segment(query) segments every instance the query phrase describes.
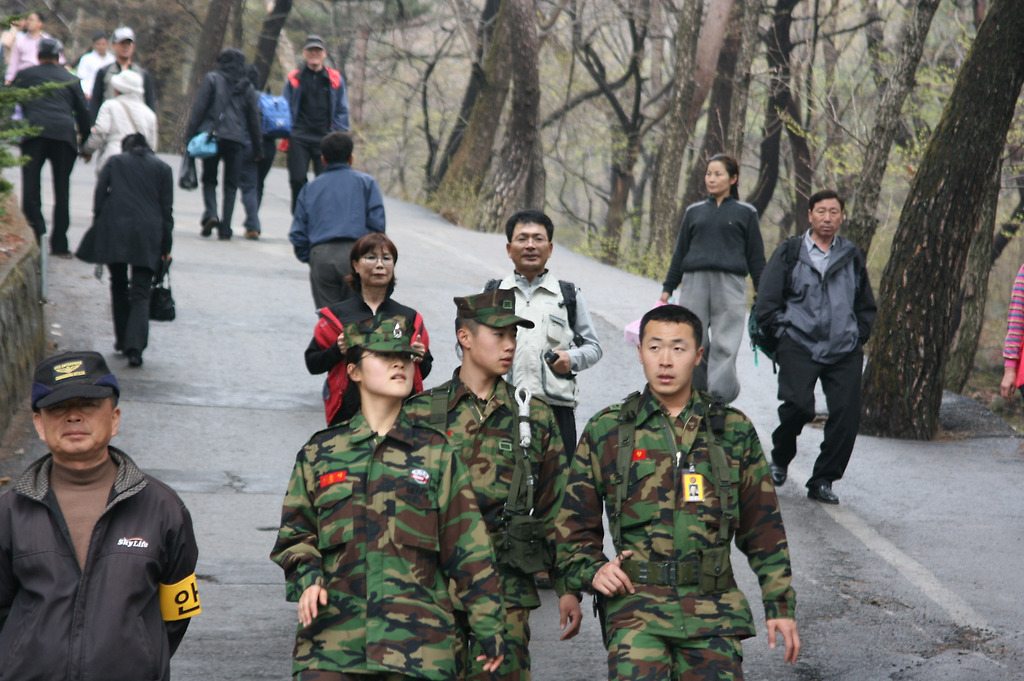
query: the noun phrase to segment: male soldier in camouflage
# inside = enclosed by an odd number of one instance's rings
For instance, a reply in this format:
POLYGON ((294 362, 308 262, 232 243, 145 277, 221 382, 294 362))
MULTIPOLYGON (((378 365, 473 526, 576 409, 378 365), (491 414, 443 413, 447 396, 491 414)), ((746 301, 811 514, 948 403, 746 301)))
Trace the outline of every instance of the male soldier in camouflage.
POLYGON ((284 503, 281 528, 271 558, 285 570, 288 599, 300 602, 293 667, 296 681, 396 681, 407 677, 447 681, 456 678, 454 607, 448 593, 449 580, 463 607, 480 648, 484 671, 494 671, 502 662, 504 615, 492 550, 466 467, 454 453, 443 433, 402 413, 402 400, 411 390, 414 356, 406 318, 392 317, 345 325, 349 345, 346 356, 350 381, 358 385, 361 409, 350 421, 316 433, 298 455, 284 503))
MULTIPOLYGON (((532 514, 547 557, 546 569, 553 567, 555 532, 554 524, 565 488, 566 474, 565 451, 555 417, 548 405, 511 385, 501 377, 508 372, 514 357, 517 327, 532 327, 534 323, 515 315, 515 298, 511 290, 495 290, 454 300, 457 307, 456 333, 463 361, 450 381, 412 399, 404 410, 412 418, 446 427, 450 443, 470 469, 477 500, 497 553, 502 597, 506 608, 506 660, 494 675, 479 672, 467 663, 482 651, 478 644, 460 647, 460 679, 521 681, 530 679, 528 612, 541 604, 529 566, 509 564, 522 556, 506 556, 505 550, 513 551, 507 536, 511 513, 532 514), (521 466, 519 498, 512 498, 516 470, 522 453, 519 425, 529 418, 529 472, 535 491, 532 510, 527 498, 525 466, 521 466)), ((582 622, 578 595, 565 592, 563 580, 556 580, 563 641, 576 635, 582 622)))
POLYGON ((644 391, 598 413, 589 421, 572 461, 568 486, 558 520, 558 564, 570 590, 588 589, 605 599, 605 627, 610 679, 674 679, 697 681, 742 679, 740 640, 755 634, 750 607, 733 579, 729 551, 733 537, 760 581, 770 647, 774 648, 777 632, 785 639, 785 661, 794 663, 800 651, 787 541, 768 467, 752 423, 735 409, 709 404, 709 397, 691 388, 692 372, 702 359, 700 319, 684 307, 669 305, 650 310, 642 319, 639 354, 648 383, 644 391), (606 505, 617 555, 609 562, 603 554, 602 502, 606 505))

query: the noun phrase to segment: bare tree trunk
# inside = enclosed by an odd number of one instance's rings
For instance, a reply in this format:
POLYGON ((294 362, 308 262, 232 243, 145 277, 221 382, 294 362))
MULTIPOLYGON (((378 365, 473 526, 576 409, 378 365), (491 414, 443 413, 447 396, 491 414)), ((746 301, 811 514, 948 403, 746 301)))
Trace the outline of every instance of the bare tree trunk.
POLYGON ((267 83, 276 51, 279 37, 292 7, 292 0, 272 0, 262 24, 261 31, 257 43, 253 62, 258 74, 258 89, 263 90, 267 83))
POLYGON ((711 89, 708 108, 705 134, 701 149, 691 168, 682 201, 680 206, 685 207, 698 200, 706 193, 704 179, 707 160, 713 155, 727 151, 726 142, 730 125, 733 94, 733 85, 737 63, 742 45, 742 33, 745 3, 741 0, 733 4, 719 54, 716 73, 711 89))
POLYGON ((218 54, 221 50, 231 13, 241 0, 211 0, 206 18, 201 29, 196 58, 184 97, 179 103, 180 114, 175 131, 175 137, 180 149, 187 143, 184 137, 199 85, 205 74, 214 68, 218 54))
POLYGON ((487 0, 481 14, 477 34, 476 55, 471 68, 470 78, 461 104, 459 113, 445 147, 444 153, 437 159, 436 167, 432 162, 427 168, 426 192, 429 196, 436 190, 445 174, 452 159, 460 147, 467 127, 478 97, 486 87, 487 81, 484 57, 491 42, 494 27, 501 4, 501 0, 487 0))
POLYGON ((696 124, 704 103, 710 92, 720 68, 721 52, 733 19, 734 0, 719 0, 709 3, 701 25, 695 58, 695 87, 686 118, 686 127, 692 130, 696 124))
POLYGON ((918 0, 901 31, 899 52, 893 73, 887 80, 875 116, 875 121, 858 180, 850 200, 851 208, 850 217, 844 225, 844 234, 865 251, 869 251, 878 223, 876 212, 891 146, 901 123, 901 113, 904 102, 915 84, 915 74, 922 56, 927 35, 940 0, 918 0))
POLYGON ((733 82, 730 122, 726 138, 725 147, 731 150, 736 159, 742 159, 745 143, 745 124, 750 85, 752 77, 751 68, 759 43, 757 37, 758 26, 761 10, 761 3, 756 0, 737 0, 736 4, 742 7, 743 16, 741 30, 741 48, 737 60, 733 82))
POLYGON ((540 205, 522 206, 521 202, 528 189, 535 195, 537 189, 530 176, 537 171, 538 136, 540 105, 540 93, 537 32, 534 0, 503 0, 503 5, 508 5, 506 29, 517 38, 510 44, 513 87, 511 111, 497 169, 485 191, 488 199, 479 228, 483 231, 499 231, 508 215, 522 207, 543 208, 543 192, 534 200, 540 199, 540 205))
POLYGON ((685 117, 695 88, 693 74, 703 6, 702 0, 684 0, 677 16, 677 29, 675 37, 675 63, 673 91, 666 118, 660 152, 656 160, 650 212, 651 230, 651 244, 656 249, 670 248, 670 236, 675 228, 674 219, 678 206, 677 196, 684 153, 691 131, 686 125, 685 117))
POLYGON ((514 0, 502 0, 495 22, 495 28, 479 80, 480 90, 476 96, 460 142, 436 190, 431 196, 430 205, 456 222, 475 207, 478 193, 491 165, 492 150, 499 127, 512 75, 512 61, 513 33, 505 28, 514 0))
POLYGON ((1006 49, 1024 42, 1024 12, 1019 12, 1019 0, 994 0, 979 30, 910 187, 881 283, 876 330, 864 378, 862 431, 870 434, 913 439, 930 439, 936 433, 944 376, 952 334, 950 323, 970 244, 981 224, 979 220, 1024 80, 1024 50, 1006 49))
POLYGON ((354 65, 352 72, 354 76, 346 83, 349 102, 349 113, 352 129, 357 127, 363 122, 363 110, 366 79, 366 71, 370 30, 369 25, 362 25, 358 30, 353 57, 354 65))
POLYGON ((772 25, 767 38, 767 55, 769 70, 769 95, 766 105, 763 135, 760 147, 760 166, 757 184, 748 201, 757 209, 759 214, 763 214, 772 198, 779 176, 783 114, 787 112, 792 96, 790 88, 790 57, 793 47, 790 35, 793 8, 802 0, 778 0, 774 11, 772 25))
POLYGON ((953 342, 945 374, 944 388, 955 393, 961 393, 973 368, 984 319, 989 277, 993 263, 993 241, 1001 178, 1001 164, 997 163, 996 170, 988 188, 980 217, 981 225, 968 253, 966 271, 952 322, 953 342))

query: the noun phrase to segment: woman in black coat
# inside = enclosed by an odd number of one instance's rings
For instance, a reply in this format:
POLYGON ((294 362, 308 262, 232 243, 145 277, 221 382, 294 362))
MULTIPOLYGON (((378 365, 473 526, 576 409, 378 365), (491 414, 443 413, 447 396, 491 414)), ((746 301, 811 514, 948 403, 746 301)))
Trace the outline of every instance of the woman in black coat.
POLYGON ((94 224, 82 240, 76 255, 85 262, 108 265, 111 279, 110 285, 115 335, 115 349, 124 352, 133 368, 142 365, 142 354, 147 345, 150 299, 155 272, 170 261, 173 224, 173 174, 170 166, 157 158, 142 134, 136 133, 123 138, 121 153, 110 158, 101 171, 94 194, 94 224))

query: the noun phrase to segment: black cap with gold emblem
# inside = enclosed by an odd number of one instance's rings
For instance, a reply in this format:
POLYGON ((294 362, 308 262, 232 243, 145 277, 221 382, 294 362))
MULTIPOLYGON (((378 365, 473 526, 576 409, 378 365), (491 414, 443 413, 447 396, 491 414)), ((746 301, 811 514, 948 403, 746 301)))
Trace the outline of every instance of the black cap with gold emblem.
POLYGON ((102 398, 119 396, 119 386, 116 378, 110 371, 103 356, 98 352, 84 351, 64 353, 45 360, 36 366, 32 388, 31 403, 33 412, 73 398, 102 398))

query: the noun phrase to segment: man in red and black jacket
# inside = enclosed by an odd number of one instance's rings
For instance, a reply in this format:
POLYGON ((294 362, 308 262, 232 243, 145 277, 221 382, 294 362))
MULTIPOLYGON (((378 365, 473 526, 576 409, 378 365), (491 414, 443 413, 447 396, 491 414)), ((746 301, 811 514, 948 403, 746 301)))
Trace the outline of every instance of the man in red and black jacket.
POLYGON ((282 141, 278 148, 288 153, 288 167, 292 198, 291 206, 293 213, 299 192, 306 182, 309 165, 312 161, 314 174, 319 175, 322 170, 320 147, 321 139, 331 131, 349 131, 349 116, 345 81, 339 71, 324 66, 326 51, 323 39, 315 35, 309 35, 303 48, 304 68, 296 70, 287 75, 283 95, 289 102, 292 120, 290 138, 282 141))

